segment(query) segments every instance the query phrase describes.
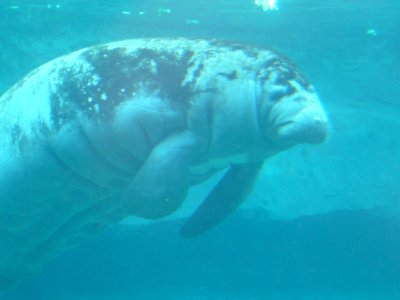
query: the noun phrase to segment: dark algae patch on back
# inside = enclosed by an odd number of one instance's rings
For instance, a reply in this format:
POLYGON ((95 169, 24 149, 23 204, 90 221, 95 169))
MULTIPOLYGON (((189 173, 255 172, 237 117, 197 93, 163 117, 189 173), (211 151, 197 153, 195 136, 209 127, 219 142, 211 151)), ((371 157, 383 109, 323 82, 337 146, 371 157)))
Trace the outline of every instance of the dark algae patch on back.
POLYGON ((78 111, 83 113, 91 118, 109 119, 112 115, 114 107, 125 101, 133 98, 139 93, 160 97, 179 107, 185 108, 192 93, 193 83, 182 84, 189 69, 194 52, 190 50, 186 50, 180 55, 172 52, 142 48, 129 52, 125 47, 111 48, 104 46, 97 46, 83 52, 81 56, 89 65, 91 69, 84 69, 83 65, 62 68, 59 72, 60 80, 56 88, 56 92, 52 94, 52 115, 55 125, 59 126, 75 118, 78 111))
POLYGON ((189 86, 181 86, 190 65, 190 61, 195 52, 187 50, 180 56, 175 53, 161 50, 160 51, 146 48, 139 48, 133 52, 129 52, 124 48, 109 49, 105 48, 99 50, 95 48, 83 54, 85 58, 94 68, 93 72, 99 76, 99 86, 100 90, 108 94, 112 101, 118 103, 133 96, 138 92, 143 91, 153 94, 172 101, 180 101, 186 99, 190 92, 189 86))

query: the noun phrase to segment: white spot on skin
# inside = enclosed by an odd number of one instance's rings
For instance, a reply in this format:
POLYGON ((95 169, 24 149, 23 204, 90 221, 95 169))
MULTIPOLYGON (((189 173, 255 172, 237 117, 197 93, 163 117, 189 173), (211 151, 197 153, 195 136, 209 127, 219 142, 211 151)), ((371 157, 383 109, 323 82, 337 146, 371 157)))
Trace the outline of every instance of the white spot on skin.
POLYGON ((87 85, 90 86, 96 86, 100 80, 99 76, 97 74, 93 74, 95 75, 91 76, 91 80, 89 81, 87 85))
POLYGON ((88 101, 89 103, 93 102, 93 98, 92 97, 88 97, 88 101))
POLYGON ((100 100, 106 101, 108 98, 106 94, 104 93, 102 93, 100 98, 102 99, 100 100))

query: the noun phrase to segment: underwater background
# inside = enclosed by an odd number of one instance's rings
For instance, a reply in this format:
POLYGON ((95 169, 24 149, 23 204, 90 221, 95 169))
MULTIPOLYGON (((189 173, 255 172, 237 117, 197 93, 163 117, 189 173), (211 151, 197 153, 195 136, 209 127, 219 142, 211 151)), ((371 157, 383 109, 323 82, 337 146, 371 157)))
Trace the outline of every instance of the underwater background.
POLYGON ((183 220, 214 183, 215 179, 193 189, 183 207, 173 216, 159 222, 146 222, 131 218, 50 263, 38 276, 23 283, 14 291, 2 295, 2 300, 37 299, 97 299, 101 300, 150 299, 400 299, 400 132, 400 1, 347 0, 277 0, 277 10, 266 10, 252 0, 118 0, 10 1, 2 0, 0 6, 0 93, 4 92, 32 69, 56 57, 87 46, 129 38, 148 37, 171 37, 220 38, 273 48, 285 54, 301 68, 315 86, 330 117, 331 131, 328 141, 320 146, 300 146, 267 161, 251 197, 236 214, 205 235, 189 240, 180 239, 178 232, 183 220))

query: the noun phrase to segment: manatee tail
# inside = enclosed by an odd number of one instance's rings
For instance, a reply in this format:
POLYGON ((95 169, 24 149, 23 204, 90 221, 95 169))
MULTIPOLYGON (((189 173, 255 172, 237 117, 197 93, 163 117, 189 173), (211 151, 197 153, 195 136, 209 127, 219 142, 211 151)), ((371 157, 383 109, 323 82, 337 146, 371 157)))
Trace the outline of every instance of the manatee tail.
POLYGON ((182 227, 180 231, 181 236, 185 238, 190 238, 202 234, 216 225, 229 215, 234 212, 247 197, 251 191, 263 162, 243 165, 232 165, 225 175, 208 195, 204 201, 182 227))

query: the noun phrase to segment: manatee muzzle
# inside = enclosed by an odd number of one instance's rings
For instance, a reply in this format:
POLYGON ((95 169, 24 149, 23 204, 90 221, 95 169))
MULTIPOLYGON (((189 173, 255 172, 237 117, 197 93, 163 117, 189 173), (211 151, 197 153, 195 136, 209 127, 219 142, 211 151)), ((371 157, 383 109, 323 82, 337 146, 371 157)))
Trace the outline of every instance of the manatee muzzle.
POLYGON ((317 103, 312 104, 304 107, 291 107, 291 109, 280 110, 280 109, 273 111, 270 115, 272 119, 270 124, 269 137, 274 143, 280 146, 290 146, 301 143, 317 144, 323 142, 326 138, 328 134, 328 121, 323 108, 317 103))
POLYGON ((328 131, 328 123, 326 118, 322 116, 318 115, 310 115, 306 113, 301 113, 300 113, 290 120, 285 121, 277 125, 276 124, 276 128, 275 141, 280 144, 293 144, 302 143, 317 144, 321 143, 326 139, 328 131))

